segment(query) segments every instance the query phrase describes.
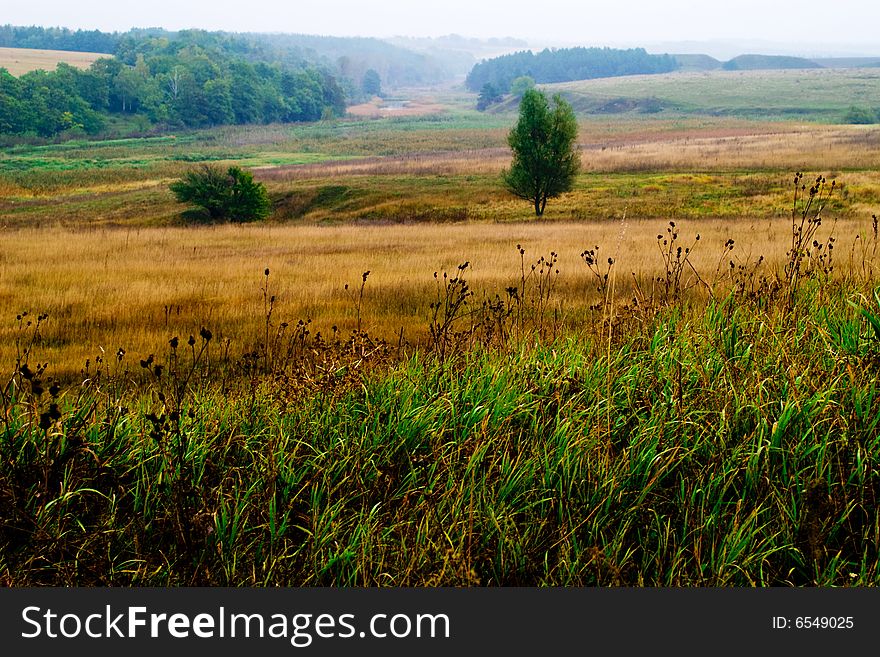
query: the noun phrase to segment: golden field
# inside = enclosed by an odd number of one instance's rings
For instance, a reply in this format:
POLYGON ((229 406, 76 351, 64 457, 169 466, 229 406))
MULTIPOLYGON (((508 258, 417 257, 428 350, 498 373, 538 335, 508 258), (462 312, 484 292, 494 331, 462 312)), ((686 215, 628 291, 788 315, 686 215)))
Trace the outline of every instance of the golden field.
POLYGON ((95 61, 101 58, 110 57, 110 55, 103 53, 77 52, 20 48, 10 48, 0 47, 0 68, 6 68, 13 76, 19 76, 35 70, 53 70, 62 62, 81 69, 86 69, 95 61))
MULTIPOLYGON (((418 344, 426 339, 430 304, 438 295, 434 272, 455 274, 460 263, 471 263, 465 275, 474 290, 476 304, 520 282, 522 261, 516 247, 522 245, 527 276, 538 257, 559 253, 550 306, 565 326, 576 329, 591 320, 588 307, 599 300, 594 278, 579 254, 598 245, 600 261, 613 256, 616 294, 621 304, 633 296, 634 275, 646 293, 663 268, 656 237, 667 232, 665 221, 618 219, 613 221, 492 223, 442 225, 232 226, 180 228, 69 230, 60 228, 5 231, 0 266, 0 315, 3 319, 0 361, 9 367, 15 359, 16 314, 28 310, 31 317, 48 312, 34 356, 51 364, 55 375, 76 375, 87 360, 103 353, 110 360, 120 347, 138 358, 164 350, 170 337, 197 334, 201 326, 209 327, 222 343, 230 338, 230 355, 251 349, 265 329, 264 269, 270 268, 269 295, 277 296, 271 324, 313 319, 312 330, 331 337, 334 324, 344 337, 356 325, 355 297, 365 271, 370 271, 363 296, 363 328, 375 336, 418 344)), ((704 219, 677 223, 680 244, 693 248, 692 261, 705 282, 722 284, 732 259, 738 266, 766 258, 759 272, 780 270, 791 240, 790 218, 728 221, 704 219), (736 241, 733 252, 725 252, 723 245, 729 237, 736 241)), ((836 222, 835 272, 873 275, 875 245, 869 220, 846 219, 836 222)), ((527 294, 537 284, 537 272, 527 281, 527 294)), ((820 229, 822 240, 833 230, 831 224, 820 229)), ((688 272, 690 287, 697 280, 688 272)))

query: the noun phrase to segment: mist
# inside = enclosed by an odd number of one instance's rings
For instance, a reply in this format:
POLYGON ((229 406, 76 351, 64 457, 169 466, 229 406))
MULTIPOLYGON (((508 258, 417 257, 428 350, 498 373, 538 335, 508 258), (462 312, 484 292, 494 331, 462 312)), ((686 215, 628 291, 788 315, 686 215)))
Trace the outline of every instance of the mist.
POLYGON ((875 54, 878 50, 875 29, 880 19, 880 5, 864 0, 838 2, 831 11, 827 3, 811 0, 798 3, 741 0, 737 3, 633 0, 605 3, 547 0, 537 3, 527 0, 493 0, 477 3, 466 0, 450 0, 413 3, 407 0, 384 0, 378 3, 364 3, 357 0, 329 0, 321 4, 255 0, 245 5, 230 0, 183 2, 159 0, 149 3, 119 3, 102 0, 86 0, 73 4, 56 0, 41 0, 25 3, 10 3, 4 10, 4 23, 124 32, 133 27, 162 27, 172 30, 194 28, 242 32, 280 32, 348 36, 438 36, 452 33, 481 38, 509 36, 524 39, 536 47, 573 45, 648 46, 655 50, 702 52, 723 56, 729 52, 742 52, 742 45, 751 44, 760 51, 808 55, 875 54))

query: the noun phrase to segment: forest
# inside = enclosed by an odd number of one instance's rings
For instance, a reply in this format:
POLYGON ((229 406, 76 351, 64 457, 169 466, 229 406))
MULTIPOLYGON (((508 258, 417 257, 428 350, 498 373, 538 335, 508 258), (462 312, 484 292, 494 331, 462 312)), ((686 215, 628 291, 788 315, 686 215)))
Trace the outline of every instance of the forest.
POLYGON ((642 47, 624 50, 609 48, 579 48, 546 49, 536 54, 531 51, 523 51, 490 59, 475 65, 467 77, 466 86, 472 91, 478 91, 486 84, 492 84, 496 89, 507 90, 515 78, 528 75, 538 83, 552 83, 628 75, 672 72, 678 67, 675 58, 669 55, 650 55, 642 47))
POLYGON ((286 35, 236 34, 191 30, 175 32, 154 28, 119 33, 0 25, 0 47, 47 49, 108 53, 85 71, 62 64, 54 72, 34 71, 17 78, 0 69, 0 135, 34 135, 44 138, 100 134, 114 119, 132 122, 144 129, 309 121, 343 114, 347 103, 361 101, 380 85, 413 85, 435 83, 449 78, 450 69, 439 59, 374 39, 286 35))
POLYGON ((18 78, 0 70, 0 133, 52 137, 63 132, 95 134, 101 131, 111 115, 143 117, 152 125, 198 127, 229 124, 312 121, 328 115, 343 114, 346 102, 345 94, 334 76, 325 70, 303 62, 298 65, 248 60, 254 49, 240 40, 202 32, 182 32, 174 39, 147 37, 128 37, 118 43, 116 56, 98 60, 85 72, 61 63, 54 72, 34 71, 18 78))

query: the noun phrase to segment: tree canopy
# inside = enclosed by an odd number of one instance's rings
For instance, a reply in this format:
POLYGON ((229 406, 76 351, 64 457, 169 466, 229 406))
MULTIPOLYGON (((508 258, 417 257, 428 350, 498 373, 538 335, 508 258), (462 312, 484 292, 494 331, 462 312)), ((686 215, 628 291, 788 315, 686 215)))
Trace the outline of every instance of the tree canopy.
POLYGON ((115 57, 100 59, 85 71, 61 63, 54 72, 35 71, 16 78, 0 68, 0 108, 17 108, 14 118, 0 121, 0 134, 33 134, 49 138, 72 129, 95 135, 111 116, 137 117, 143 122, 160 126, 205 127, 226 124, 314 121, 328 115, 340 116, 345 113, 346 97, 335 77, 325 69, 304 63, 279 63, 252 44, 224 35, 199 31, 178 32, 174 39, 151 36, 126 36, 118 40, 115 57))
POLYGON ((509 89, 516 78, 528 76, 538 83, 550 83, 627 75, 657 73, 673 71, 678 67, 676 60, 668 55, 651 55, 641 48, 628 49, 596 48, 546 49, 536 54, 530 51, 523 51, 501 56, 478 63, 467 76, 466 85, 472 91, 479 91, 487 82, 499 89, 509 89))
POLYGON ((261 183, 254 181, 251 173, 234 166, 225 171, 209 165, 203 165, 200 169, 188 172, 183 178, 171 184, 170 189, 174 194, 178 202, 192 204, 202 208, 211 220, 228 220, 236 222, 247 222, 266 218, 270 214, 271 204, 265 186, 261 183))
POLYGON ((580 158, 575 149, 578 127, 572 107, 558 95, 554 96, 552 109, 545 94, 537 89, 525 91, 520 104, 518 122, 509 133, 508 142, 514 155, 511 167, 503 172, 504 183, 511 193, 532 203, 537 216, 542 216, 548 199, 570 190, 575 177, 580 170, 580 158))
POLYGON ((503 97, 502 93, 498 90, 491 83, 487 83, 481 88, 476 107, 480 111, 484 111, 490 106, 501 101, 503 97))

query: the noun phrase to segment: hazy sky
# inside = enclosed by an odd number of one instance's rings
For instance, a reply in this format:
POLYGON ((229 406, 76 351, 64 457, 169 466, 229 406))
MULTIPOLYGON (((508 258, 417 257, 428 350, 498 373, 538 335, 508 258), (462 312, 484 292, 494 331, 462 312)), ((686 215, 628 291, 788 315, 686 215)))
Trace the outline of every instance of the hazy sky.
POLYGON ((124 0, 0 0, 0 23, 127 31, 129 27, 201 28, 213 30, 288 32, 341 35, 384 36, 400 35, 433 36, 454 33, 470 36, 516 36, 533 42, 596 45, 646 44, 670 41, 724 39, 779 42, 805 54, 814 54, 848 45, 880 53, 880 3, 876 0, 790 0, 782 2, 775 0, 606 0, 601 2, 562 0, 288 0, 139 0, 135 3, 124 0))

